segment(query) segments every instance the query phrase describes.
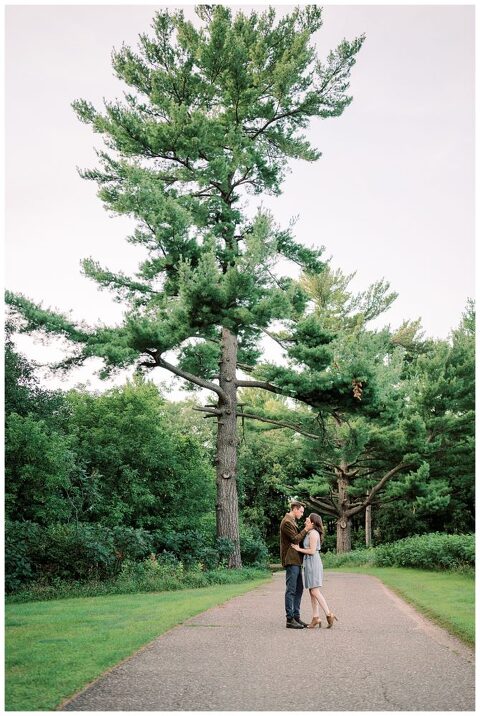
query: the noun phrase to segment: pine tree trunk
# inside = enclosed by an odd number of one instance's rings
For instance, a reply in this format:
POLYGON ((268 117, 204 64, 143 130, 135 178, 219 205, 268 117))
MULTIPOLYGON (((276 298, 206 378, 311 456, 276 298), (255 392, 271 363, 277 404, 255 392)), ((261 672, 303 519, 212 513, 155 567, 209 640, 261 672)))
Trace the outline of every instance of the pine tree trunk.
POLYGON ((218 407, 223 413, 218 419, 217 444, 217 475, 216 479, 217 489, 216 519, 217 529, 217 538, 228 538, 234 543, 234 550, 229 560, 229 568, 242 568, 240 549, 237 486, 236 480, 237 460, 237 420, 236 416, 237 408, 236 366, 237 360, 237 337, 227 329, 222 328, 222 354, 220 364, 219 383, 226 395, 226 400, 219 399, 218 407))
POLYGON ((337 543, 336 548, 337 554, 343 553, 351 551, 351 519, 343 515, 337 520, 337 543))

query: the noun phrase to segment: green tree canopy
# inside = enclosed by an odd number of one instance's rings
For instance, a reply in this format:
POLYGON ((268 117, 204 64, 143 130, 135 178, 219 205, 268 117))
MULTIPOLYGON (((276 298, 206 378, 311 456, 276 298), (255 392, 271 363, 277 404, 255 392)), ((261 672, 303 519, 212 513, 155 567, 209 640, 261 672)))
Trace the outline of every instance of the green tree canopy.
POLYGON ((392 540, 409 534, 440 530, 467 532, 474 530, 475 454, 475 310, 473 301, 469 301, 459 326, 451 334, 448 340, 414 342, 409 348, 405 365, 413 386, 411 401, 422 427, 424 438, 423 450, 428 466, 428 473, 422 483, 412 483, 406 476, 388 487, 386 493, 387 501, 377 513, 377 528, 382 538, 392 540), (388 499, 393 500, 390 507, 388 499))
POLYGON ((82 508, 88 520, 112 526, 121 525, 149 530, 158 529, 175 532, 193 525, 206 512, 211 510, 214 493, 214 477, 208 456, 201 442, 186 426, 178 425, 177 417, 153 384, 131 383, 98 396, 76 391, 69 392, 68 398, 71 408, 69 429, 74 437, 77 458, 84 467, 87 476, 97 484, 96 500, 82 508))

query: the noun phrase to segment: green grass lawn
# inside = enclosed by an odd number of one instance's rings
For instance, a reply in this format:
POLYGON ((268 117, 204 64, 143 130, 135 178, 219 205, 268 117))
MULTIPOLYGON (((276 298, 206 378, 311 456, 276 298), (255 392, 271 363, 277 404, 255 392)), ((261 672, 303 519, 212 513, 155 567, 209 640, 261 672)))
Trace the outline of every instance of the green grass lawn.
POLYGON ((475 637, 475 581, 473 575, 444 571, 440 572, 406 568, 382 567, 345 567, 337 567, 337 571, 362 573, 376 576, 386 585, 425 615, 450 632, 460 638, 468 644, 474 645, 475 637))
POLYGON ((26 710, 53 710, 63 701, 108 669, 172 627, 201 612, 269 581, 270 577, 237 584, 217 585, 205 588, 168 592, 105 596, 12 604, 5 606, 5 648, 6 652, 5 673, 5 709, 9 711, 26 710))

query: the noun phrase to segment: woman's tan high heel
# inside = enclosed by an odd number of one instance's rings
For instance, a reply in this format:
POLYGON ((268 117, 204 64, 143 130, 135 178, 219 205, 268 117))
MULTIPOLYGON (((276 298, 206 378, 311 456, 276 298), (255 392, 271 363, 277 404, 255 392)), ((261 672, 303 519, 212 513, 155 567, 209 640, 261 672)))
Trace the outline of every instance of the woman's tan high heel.
POLYGON ((312 629, 316 627, 318 625, 319 628, 321 628, 321 621, 319 617, 313 617, 311 622, 308 626, 307 624, 307 628, 312 629))
POLYGON ((338 621, 338 618, 332 613, 326 616, 326 617, 328 624, 327 628, 331 628, 332 627, 335 620, 338 621))

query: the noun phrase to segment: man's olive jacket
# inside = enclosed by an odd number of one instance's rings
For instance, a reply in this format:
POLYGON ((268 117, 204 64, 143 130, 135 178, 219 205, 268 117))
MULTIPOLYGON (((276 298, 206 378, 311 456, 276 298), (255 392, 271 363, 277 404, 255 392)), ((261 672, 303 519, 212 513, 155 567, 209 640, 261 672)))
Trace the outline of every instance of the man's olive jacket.
POLYGON ((283 568, 289 565, 301 565, 303 560, 303 554, 298 552, 291 548, 291 543, 299 544, 308 532, 304 529, 299 532, 294 518, 288 512, 281 521, 280 528, 280 555, 283 568))

